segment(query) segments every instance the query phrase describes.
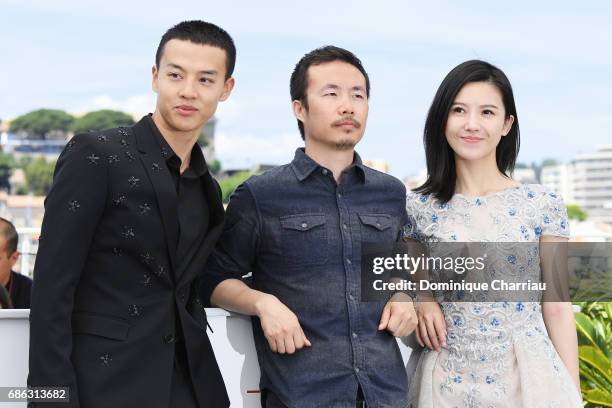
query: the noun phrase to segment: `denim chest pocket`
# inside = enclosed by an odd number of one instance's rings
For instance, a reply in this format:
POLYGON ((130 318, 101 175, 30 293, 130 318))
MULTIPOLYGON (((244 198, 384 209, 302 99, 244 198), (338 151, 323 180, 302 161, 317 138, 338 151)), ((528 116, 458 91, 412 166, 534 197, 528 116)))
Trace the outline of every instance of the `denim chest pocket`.
POLYGON ((325 214, 321 213, 312 213, 308 214, 303 214, 289 215, 280 217, 281 231, 281 245, 282 253, 286 265, 291 266, 310 266, 321 265, 327 262, 328 256, 328 234, 325 214))
POLYGON ((361 226, 361 236, 362 242, 395 242, 398 234, 397 228, 394 224, 394 220, 392 216, 387 214, 358 214, 361 226))

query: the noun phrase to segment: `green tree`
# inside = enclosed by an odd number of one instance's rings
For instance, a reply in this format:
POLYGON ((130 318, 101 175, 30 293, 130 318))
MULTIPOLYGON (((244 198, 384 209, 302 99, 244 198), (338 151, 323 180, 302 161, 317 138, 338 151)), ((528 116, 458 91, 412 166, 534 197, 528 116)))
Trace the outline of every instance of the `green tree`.
POLYGON ((27 133, 29 137, 35 137, 43 139, 47 139, 52 137, 54 133, 58 132, 62 135, 68 132, 74 119, 71 115, 61 110, 47 109, 40 109, 20 116, 13 120, 10 125, 10 131, 15 133, 19 132, 23 132, 27 133))
POLYGON ((29 163, 24 169, 27 186, 28 191, 36 195, 47 195, 52 183, 53 175, 55 164, 54 162, 49 162, 42 157, 38 157, 29 163))
POLYGON ((208 169, 212 172, 210 173, 217 174, 221 169, 221 165, 220 161, 215 159, 210 163, 208 165, 208 169))
POLYGON ((586 220, 588 216, 586 212, 579 206, 574 204, 567 205, 567 207, 568 219, 574 219, 580 221, 584 221, 586 220))
POLYGON ((3 153, 5 152, 0 151, 0 189, 9 191, 11 187, 10 184, 9 179, 12 173, 12 171, 15 166, 15 161, 12 155, 3 153))
POLYGON ((548 158, 542 161, 541 167, 554 166, 559 164, 557 160, 548 158))
POLYGON ((229 177, 218 180, 222 191, 222 197, 223 203, 228 203, 231 195, 237 187, 250 177, 251 173, 247 171, 242 171, 244 172, 239 172, 229 177))
POLYGON ((102 110, 94 111, 88 113, 81 117, 76 118, 70 129, 75 133, 91 130, 99 130, 123 126, 130 126, 134 124, 134 121, 131 116, 123 112, 113 110, 106 109, 102 110))

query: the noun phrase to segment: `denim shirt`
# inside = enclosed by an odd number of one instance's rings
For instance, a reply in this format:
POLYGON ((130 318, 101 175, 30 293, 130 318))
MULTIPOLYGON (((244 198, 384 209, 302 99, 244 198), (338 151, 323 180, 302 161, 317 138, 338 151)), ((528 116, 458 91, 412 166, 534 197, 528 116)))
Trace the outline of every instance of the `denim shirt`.
POLYGON ((207 301, 217 284, 228 278, 238 279, 252 271, 252 288, 274 295, 296 314, 307 338, 313 344, 291 355, 272 352, 263 334, 259 318, 253 318, 253 331, 261 373, 260 389, 268 390, 289 407, 355 407, 357 388, 361 385, 368 407, 405 407, 408 387, 404 364, 395 338, 386 331, 378 330, 384 302, 360 302, 361 242, 395 242, 407 220, 405 207, 406 193, 404 185, 393 177, 364 166, 356 153, 352 165, 343 172, 339 186, 331 171, 322 167, 298 149, 292 162, 252 177, 240 186, 231 197, 227 212, 225 229, 206 266, 203 281, 203 296, 207 301))

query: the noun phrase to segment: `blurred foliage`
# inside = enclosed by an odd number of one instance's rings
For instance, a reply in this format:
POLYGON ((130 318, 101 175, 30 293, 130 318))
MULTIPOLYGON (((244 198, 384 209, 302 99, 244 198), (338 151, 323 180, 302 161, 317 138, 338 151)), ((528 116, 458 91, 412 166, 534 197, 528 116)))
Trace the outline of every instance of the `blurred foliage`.
POLYGON ((231 176, 223 178, 218 180, 222 191, 222 197, 223 203, 228 203, 231 195, 235 190, 238 186, 248 179, 251 175, 251 173, 247 171, 243 171, 235 174, 231 176))
POLYGON ((24 170, 26 181, 26 190, 35 195, 41 195, 46 196, 51 187, 53 178, 53 174, 55 166, 55 162, 48 162, 44 157, 39 157, 29 162, 24 168, 24 170))
POLYGON ((11 186, 10 185, 9 179, 16 164, 13 156, 0 151, 0 190, 4 190, 9 191, 11 186))
POLYGON ((579 206, 574 204, 566 205, 567 209, 568 217, 570 219, 574 219, 580 221, 584 221, 586 220, 588 216, 586 212, 579 206))
POLYGON ((52 132, 68 132, 71 126, 74 121, 74 117, 62 110, 46 109, 39 109, 20 116, 13 120, 10 124, 10 131, 14 133, 23 132, 27 133, 31 137, 37 137, 43 139, 47 139, 52 132))
POLYGON ((75 133, 91 130, 100 130, 118 127, 121 126, 130 126, 134 124, 134 121, 131 116, 123 112, 114 110, 104 109, 105 110, 92 111, 79 118, 75 119, 70 129, 75 133))
POLYGON ((575 314, 579 345, 579 364, 581 388, 583 398, 588 408, 603 407, 612 407, 612 302, 580 302, 575 303, 581 307, 581 311, 575 314))

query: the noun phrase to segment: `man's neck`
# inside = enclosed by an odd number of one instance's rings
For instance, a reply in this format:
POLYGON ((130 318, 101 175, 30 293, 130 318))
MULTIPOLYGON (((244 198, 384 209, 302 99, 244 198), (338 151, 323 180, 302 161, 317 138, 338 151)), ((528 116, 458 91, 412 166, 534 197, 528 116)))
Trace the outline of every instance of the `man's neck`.
POLYGON ((305 147, 305 154, 320 165, 332 171, 336 183, 339 185, 343 171, 352 165, 354 158, 354 150, 353 148, 345 150, 334 150, 327 146, 322 146, 318 144, 306 142, 305 147))
POLYGON ((184 132, 170 129, 157 110, 152 115, 153 121, 168 144, 181 161, 180 173, 183 173, 189 166, 191 156, 191 152, 201 133, 202 128, 184 132))
POLYGON ((10 280, 11 271, 10 270, 7 272, 0 272, 0 285, 4 286, 2 287, 7 287, 8 284, 10 280))

